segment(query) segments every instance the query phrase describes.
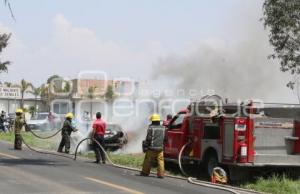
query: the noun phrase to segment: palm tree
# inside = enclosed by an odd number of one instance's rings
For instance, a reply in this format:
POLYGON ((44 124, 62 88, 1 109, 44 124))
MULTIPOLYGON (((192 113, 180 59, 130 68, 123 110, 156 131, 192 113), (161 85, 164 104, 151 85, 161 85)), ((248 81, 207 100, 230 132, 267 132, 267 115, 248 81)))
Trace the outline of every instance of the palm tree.
MULTIPOLYGON (((3 49, 8 45, 8 41, 11 35, 12 34, 0 34, 0 53, 2 52, 2 48, 3 49)), ((8 68, 7 70, 7 67, 10 63, 10 61, 1 62, 0 60, 0 73, 3 72, 7 72, 8 68)))
POLYGON ((23 79, 22 78, 20 85, 19 85, 21 92, 20 90, 21 94, 21 107, 23 110, 24 106, 24 95, 27 90, 34 87, 32 85, 31 83, 26 81, 23 79))
POLYGON ((38 96, 41 96, 42 88, 43 87, 36 87, 38 88, 33 87, 31 92, 30 90, 28 93, 30 93, 34 95, 35 99, 35 104, 34 109, 36 113, 37 110, 37 100, 38 96))
POLYGON ((112 85, 108 85, 108 86, 104 95, 105 100, 108 104, 108 119, 110 119, 112 114, 112 108, 114 99, 115 101, 116 96, 114 92, 113 87, 112 85))
POLYGON ((93 115, 92 117, 93 113, 92 115, 93 108, 93 104, 92 99, 94 99, 95 95, 95 91, 97 87, 95 86, 91 86, 88 88, 88 92, 87 96, 90 100, 91 98, 90 107, 90 117, 92 120, 93 115))
POLYGON ((48 108, 48 111, 50 111, 51 95, 49 87, 49 84, 44 84, 40 86, 41 90, 40 95, 42 100, 44 101, 48 108))

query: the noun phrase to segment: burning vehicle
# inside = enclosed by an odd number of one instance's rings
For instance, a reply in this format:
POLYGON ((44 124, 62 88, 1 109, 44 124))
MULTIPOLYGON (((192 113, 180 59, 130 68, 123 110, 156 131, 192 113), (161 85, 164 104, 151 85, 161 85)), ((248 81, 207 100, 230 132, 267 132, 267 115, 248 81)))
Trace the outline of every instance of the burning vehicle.
MULTIPOLYGON (((115 151, 124 147, 128 142, 128 138, 127 134, 122 127, 118 124, 107 124, 107 125, 104 137, 105 147, 105 149, 111 151, 115 151)), ((91 141, 88 141, 88 146, 89 150, 93 150, 93 146, 91 141)), ((92 132, 93 131, 90 131, 88 136, 90 137, 92 132)))
POLYGON ((126 145, 128 141, 128 137, 126 132, 124 131, 120 125, 116 124, 108 124, 106 130, 104 137, 105 146, 107 150, 115 151, 121 148, 125 145, 126 145))

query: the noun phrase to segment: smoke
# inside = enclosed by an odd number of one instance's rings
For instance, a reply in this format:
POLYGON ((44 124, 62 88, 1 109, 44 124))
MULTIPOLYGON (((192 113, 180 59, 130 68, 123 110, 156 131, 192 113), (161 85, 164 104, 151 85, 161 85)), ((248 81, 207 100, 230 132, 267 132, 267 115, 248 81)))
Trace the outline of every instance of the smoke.
POLYGON ((272 54, 272 48, 269 46, 267 32, 263 29, 262 24, 258 19, 257 12, 250 12, 244 15, 244 19, 239 19, 247 24, 240 26, 245 29, 239 29, 239 37, 230 41, 222 40, 206 40, 192 45, 193 48, 186 49, 189 51, 179 55, 171 55, 159 59, 153 67, 153 80, 169 79, 169 86, 175 89, 188 91, 191 90, 197 90, 199 95, 194 97, 199 97, 212 89, 215 93, 232 100, 241 99, 251 99, 255 98, 270 101, 295 102, 295 98, 290 90, 285 86, 288 81, 288 77, 279 71, 279 65, 278 61, 268 59, 268 55, 272 54), (256 22, 246 22, 254 20, 256 22))

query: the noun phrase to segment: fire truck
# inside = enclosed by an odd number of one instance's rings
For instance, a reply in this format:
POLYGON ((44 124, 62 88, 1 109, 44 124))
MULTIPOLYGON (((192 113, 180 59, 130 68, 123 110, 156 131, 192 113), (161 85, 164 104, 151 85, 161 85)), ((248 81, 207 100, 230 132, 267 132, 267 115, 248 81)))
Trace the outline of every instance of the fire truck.
POLYGON ((185 161, 186 162, 200 164, 205 168, 205 172, 210 175, 214 167, 221 166, 227 169, 232 180, 238 180, 245 176, 244 174, 254 169, 265 167, 300 167, 300 121, 297 120, 297 116, 300 116, 300 105, 261 103, 253 101, 234 103, 223 102, 222 98, 216 95, 203 97, 200 101, 192 102, 187 108, 177 113, 170 122, 166 130, 166 140, 164 145, 165 163, 172 162, 185 161), (179 158, 180 151, 183 151, 183 156, 179 158))

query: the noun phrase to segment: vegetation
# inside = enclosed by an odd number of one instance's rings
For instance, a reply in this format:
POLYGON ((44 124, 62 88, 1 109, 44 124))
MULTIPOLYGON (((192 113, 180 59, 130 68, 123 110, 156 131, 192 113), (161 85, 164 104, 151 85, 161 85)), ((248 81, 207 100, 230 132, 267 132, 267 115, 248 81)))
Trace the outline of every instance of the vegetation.
POLYGON ((24 106, 24 98, 25 92, 29 91, 28 90, 33 88, 32 84, 28 82, 23 79, 22 78, 20 85, 17 86, 20 87, 21 97, 21 107, 23 110, 24 106))
MULTIPOLYGON (((5 34, 0 34, 0 53, 1 53, 3 49, 7 47, 8 43, 9 38, 10 40, 11 34, 7 34, 3 33, 5 34)), ((3 72, 7 72, 8 70, 7 66, 10 65, 10 61, 6 61, 2 62, 0 59, 0 73, 3 72)))
POLYGON ((96 86, 91 86, 88 88, 87 97, 91 100, 90 103, 90 119, 92 119, 93 115, 93 103, 92 101, 95 97, 95 92, 97 88, 96 86))
MULTIPOLYGON (((27 143, 31 146, 42 149, 51 150, 53 150, 57 148, 57 144, 53 142, 54 141, 50 139, 48 140, 39 139, 35 137, 30 133, 24 132, 26 133, 22 133, 22 136, 26 142, 27 143)), ((7 141, 13 143, 14 141, 14 133, 12 132, 8 133, 1 133, 0 137, 0 141, 1 140, 7 141)))
POLYGON ((35 111, 34 112, 38 111, 37 110, 37 100, 38 96, 41 96, 42 88, 40 87, 35 88, 37 87, 33 87, 31 92, 30 90, 29 93, 33 94, 35 98, 35 104, 34 109, 35 111))
POLYGON ((267 193, 278 194, 299 194, 300 192, 300 180, 292 180, 288 178, 284 175, 283 176, 273 175, 272 177, 264 179, 265 178, 261 178, 254 182, 255 183, 250 183, 242 185, 241 186, 241 187, 267 193))
POLYGON ((289 73, 294 76, 294 80, 291 81, 286 85, 292 89, 293 89, 295 83, 298 79, 298 75, 300 74, 300 0, 265 0, 263 7, 264 9, 264 15, 263 19, 265 27, 270 28, 269 40, 270 44, 274 47, 274 53, 269 57, 279 59, 281 64, 281 71, 289 73))
POLYGON ((113 102, 115 98, 116 97, 114 92, 113 87, 112 85, 108 85, 106 92, 104 95, 106 101, 109 102, 113 102))

